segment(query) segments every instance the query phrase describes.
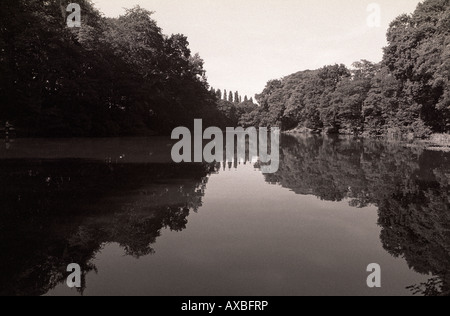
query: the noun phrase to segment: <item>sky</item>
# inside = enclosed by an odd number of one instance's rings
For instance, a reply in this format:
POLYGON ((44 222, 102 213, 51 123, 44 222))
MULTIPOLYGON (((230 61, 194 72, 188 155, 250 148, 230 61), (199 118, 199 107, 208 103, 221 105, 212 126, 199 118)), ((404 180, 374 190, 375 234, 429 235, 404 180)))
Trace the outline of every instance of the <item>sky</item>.
POLYGON ((108 17, 116 17, 124 13, 124 8, 130 8, 137 5, 155 12, 153 16, 166 35, 181 33, 187 36, 193 53, 199 53, 205 62, 205 67, 210 85, 217 89, 239 91, 241 95, 253 96, 263 90, 268 80, 280 78, 299 71, 340 63, 350 66, 354 62, 363 58, 378 63, 382 58, 382 48, 386 46, 386 32, 391 21, 400 14, 413 12, 420 0, 253 0, 93 0, 96 7, 108 17), (369 26, 368 20, 376 21, 375 11, 368 11, 368 6, 375 3, 380 9, 380 27, 369 26))

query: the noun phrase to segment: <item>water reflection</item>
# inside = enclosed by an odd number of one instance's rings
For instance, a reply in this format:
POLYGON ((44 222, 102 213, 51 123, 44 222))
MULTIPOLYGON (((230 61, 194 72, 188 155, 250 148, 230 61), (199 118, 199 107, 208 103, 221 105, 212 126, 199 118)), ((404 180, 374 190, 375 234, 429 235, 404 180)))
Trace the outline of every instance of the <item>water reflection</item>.
MULTIPOLYGON (((80 263, 85 276, 98 268, 92 262, 105 245, 113 243, 120 245, 126 255, 138 258, 154 254, 153 247, 164 228, 178 232, 187 228, 189 215, 201 209, 210 176, 217 173, 226 173, 228 169, 236 169, 238 176, 246 177, 237 160, 220 164, 198 164, 178 165, 167 163, 145 163, 149 153, 138 150, 113 149, 114 140, 107 140, 108 157, 116 154, 119 159, 61 159, 57 157, 40 157, 49 154, 36 147, 40 159, 25 159, 22 152, 12 152, 0 159, 0 249, 2 256, 0 263, 0 295, 44 295, 65 280, 67 263, 80 263)), ((411 285, 410 291, 424 295, 450 295, 450 155, 390 144, 349 139, 283 136, 280 153, 280 168, 277 173, 264 175, 258 186, 285 188, 301 196, 312 195, 324 201, 338 202, 349 201, 349 208, 363 208, 372 204, 378 208, 378 224, 382 227, 380 238, 384 248, 391 256, 404 258, 410 268, 418 273, 432 276, 427 283, 411 285)), ((249 195, 245 207, 260 208, 259 200, 249 195)), ((96 144, 82 156, 94 157, 96 144)), ((279 248, 279 256, 283 256, 285 249, 279 248)), ((132 140, 122 141, 127 147, 132 140)), ((232 222, 240 222, 240 218, 232 218, 232 222)), ((274 227, 273 235, 280 234, 274 227)), ((165 144, 164 150, 171 150, 165 144)), ((286 252, 292 254, 292 248, 286 252)))
POLYGON ((348 139, 284 136, 282 144, 280 169, 278 173, 271 175, 265 175, 266 181, 273 184, 278 184, 299 194, 314 195, 325 201, 341 201, 349 198, 351 207, 377 206, 379 218, 378 223, 382 228, 381 241, 385 250, 395 257, 405 258, 409 266, 418 273, 435 276, 426 283, 409 287, 415 294, 434 295, 450 295, 450 155, 439 152, 426 151, 416 148, 407 148, 393 144, 348 139))
POLYGON ((152 247, 163 228, 169 228, 174 231, 180 231, 186 228, 189 212, 196 212, 201 205, 209 175, 216 172, 217 165, 207 165, 121 164, 105 164, 75 160, 53 161, 12 160, 2 162, 0 166, 1 189, 0 208, 0 234, 2 258, 0 262, 0 274, 1 295, 41 295, 65 280, 65 269, 68 263, 79 263, 85 274, 97 268, 90 263, 92 259, 105 243, 115 242, 121 245, 127 255, 138 257, 153 253, 152 247))

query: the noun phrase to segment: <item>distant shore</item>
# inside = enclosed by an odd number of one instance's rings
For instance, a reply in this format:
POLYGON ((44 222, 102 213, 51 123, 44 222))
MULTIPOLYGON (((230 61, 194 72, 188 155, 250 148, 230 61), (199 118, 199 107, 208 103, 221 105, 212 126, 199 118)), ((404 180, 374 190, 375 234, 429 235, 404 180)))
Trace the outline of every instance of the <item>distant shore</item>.
MULTIPOLYGON (((368 137, 364 135, 359 135, 356 137, 363 139, 374 139, 385 140, 391 142, 397 142, 407 147, 420 147, 428 150, 450 152, 450 134, 441 134, 435 133, 424 139, 419 139, 407 138, 399 139, 381 135, 378 137, 368 137)), ((73 139, 77 140, 82 139, 92 140, 101 139, 112 139, 117 138, 128 139, 139 138, 144 139, 150 137, 169 137, 171 136, 151 131, 142 135, 134 135, 95 137, 39 137, 26 137, 19 135, 12 134, 9 140, 13 141, 16 139, 43 139, 58 140, 73 139)), ((288 135, 312 135, 321 136, 325 134, 322 131, 305 128, 296 128, 291 130, 282 131, 283 134, 288 135)), ((331 133, 326 135, 344 136, 351 137, 354 135, 348 134, 331 133)), ((0 130, 0 139, 4 139, 5 135, 0 130)))
MULTIPOLYGON (((394 139, 390 139, 386 136, 380 136, 380 139, 383 139, 393 141, 397 141, 405 144, 409 147, 423 147, 428 150, 439 151, 450 152, 450 134, 442 134, 436 133, 431 135, 425 139, 403 140, 394 139)), ((291 130, 283 131, 284 134, 291 135, 301 134, 318 135, 322 135, 322 132, 306 128, 296 128, 291 130)), ((364 137, 364 135, 360 135, 359 137, 364 138, 370 138, 368 137, 364 137)), ((338 135, 346 135, 344 134, 335 134, 338 135)))
POLYGON ((439 151, 450 152, 450 134, 433 134, 427 139, 423 140, 419 140, 418 143, 426 146, 426 149, 435 151, 439 151))

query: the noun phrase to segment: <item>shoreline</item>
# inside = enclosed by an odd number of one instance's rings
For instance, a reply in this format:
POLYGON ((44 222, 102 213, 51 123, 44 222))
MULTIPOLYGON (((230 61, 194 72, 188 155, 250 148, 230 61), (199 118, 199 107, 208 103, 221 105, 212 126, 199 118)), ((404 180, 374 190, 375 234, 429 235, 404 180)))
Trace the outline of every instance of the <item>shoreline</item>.
MULTIPOLYGON (((370 137, 362 135, 356 137, 358 139, 362 139, 384 141, 392 143, 397 143, 400 145, 407 147, 421 148, 433 151, 450 152, 450 134, 431 134, 428 138, 424 139, 404 140, 406 139, 392 139, 385 135, 374 137, 370 137)), ((150 133, 146 135, 126 136, 113 136, 91 137, 87 136, 81 137, 10 137, 7 141, 4 137, 0 137, 7 142, 14 142, 15 140, 30 139, 52 140, 56 141, 71 140, 90 140, 113 139, 117 138, 126 139, 149 139, 169 137, 171 136, 169 135, 154 133, 150 133)), ((293 136, 299 135, 308 136, 317 136, 324 137, 322 136, 341 137, 354 137, 353 135, 335 133, 333 134, 323 134, 323 132, 318 131, 305 128, 297 129, 282 131, 281 134, 293 136)))
POLYGON ((426 150, 434 151, 449 152, 450 152, 450 146, 449 144, 436 141, 433 141, 432 138, 428 138, 430 139, 420 140, 416 140, 411 143, 407 143, 407 147, 422 147, 426 150))
MULTIPOLYGON (((363 139, 367 139, 380 140, 399 144, 408 147, 419 147, 428 150, 435 151, 450 152, 450 134, 443 134, 435 133, 424 139, 405 140, 391 139, 385 135, 377 137, 357 136, 357 138, 363 139)), ((297 128, 292 130, 282 131, 282 134, 295 136, 296 135, 300 135, 323 136, 323 132, 313 130, 306 128, 297 128)), ((335 133, 337 134, 326 134, 332 136, 344 136, 351 137, 354 135, 350 135, 335 133)))

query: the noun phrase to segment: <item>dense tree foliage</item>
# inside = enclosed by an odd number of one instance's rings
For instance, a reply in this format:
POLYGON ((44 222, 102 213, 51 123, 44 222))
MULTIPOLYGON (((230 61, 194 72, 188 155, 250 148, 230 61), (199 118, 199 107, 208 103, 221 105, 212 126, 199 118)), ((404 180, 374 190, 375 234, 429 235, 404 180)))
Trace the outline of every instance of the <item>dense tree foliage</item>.
POLYGON ((194 118, 203 118, 208 125, 279 126, 285 130, 297 128, 314 132, 419 137, 423 137, 432 132, 450 132, 450 0, 427 0, 420 4, 412 15, 402 15, 392 22, 387 34, 388 45, 385 49, 383 61, 378 65, 364 60, 354 63, 351 69, 343 65, 326 66, 320 69, 299 72, 279 80, 270 80, 261 94, 257 95, 258 107, 245 96, 244 103, 238 92, 209 89, 202 60, 198 54, 192 54, 186 37, 180 34, 165 36, 152 17, 152 13, 136 6, 117 19, 103 18, 88 0, 78 1, 82 8, 82 28, 68 28, 66 24, 68 0, 4 0, 0 14, 0 122, 12 121, 23 135, 75 136, 130 135, 142 134, 152 131, 166 132, 179 125, 191 125, 194 118))
POLYGON ((89 0, 78 1, 82 9, 82 28, 68 28, 66 24, 68 0, 51 0, 43 2, 38 0, 4 0, 0 14, 0 122, 11 121, 25 135, 74 136, 92 136, 133 134, 142 134, 148 131, 168 131, 177 126, 191 124, 195 117, 220 125, 220 114, 215 107, 216 97, 210 93, 201 57, 190 52, 187 38, 180 34, 165 36, 152 18, 152 13, 136 6, 117 19, 106 19, 94 8, 89 0))
POLYGON ((354 63, 352 68, 348 69, 343 65, 327 66, 315 71, 304 71, 276 80, 269 81, 263 92, 256 97, 262 108, 246 119, 249 123, 264 126, 279 126, 285 130, 296 128, 318 132, 351 134, 382 135, 421 137, 427 136, 431 132, 450 132, 450 0, 427 0, 420 4, 412 15, 402 15, 392 22, 387 34, 388 45, 385 49, 383 61, 379 64, 374 64, 364 60, 354 63))
POLYGON ((253 111, 258 111, 258 106, 254 102, 252 97, 250 101, 246 95, 243 102, 242 97, 237 90, 234 94, 230 91, 227 98, 227 90, 225 90, 223 98, 222 99, 222 94, 220 89, 215 92, 217 108, 220 113, 220 121, 226 122, 226 126, 232 127, 235 126, 244 126, 242 127, 256 126, 257 124, 250 119, 255 116, 253 111))

